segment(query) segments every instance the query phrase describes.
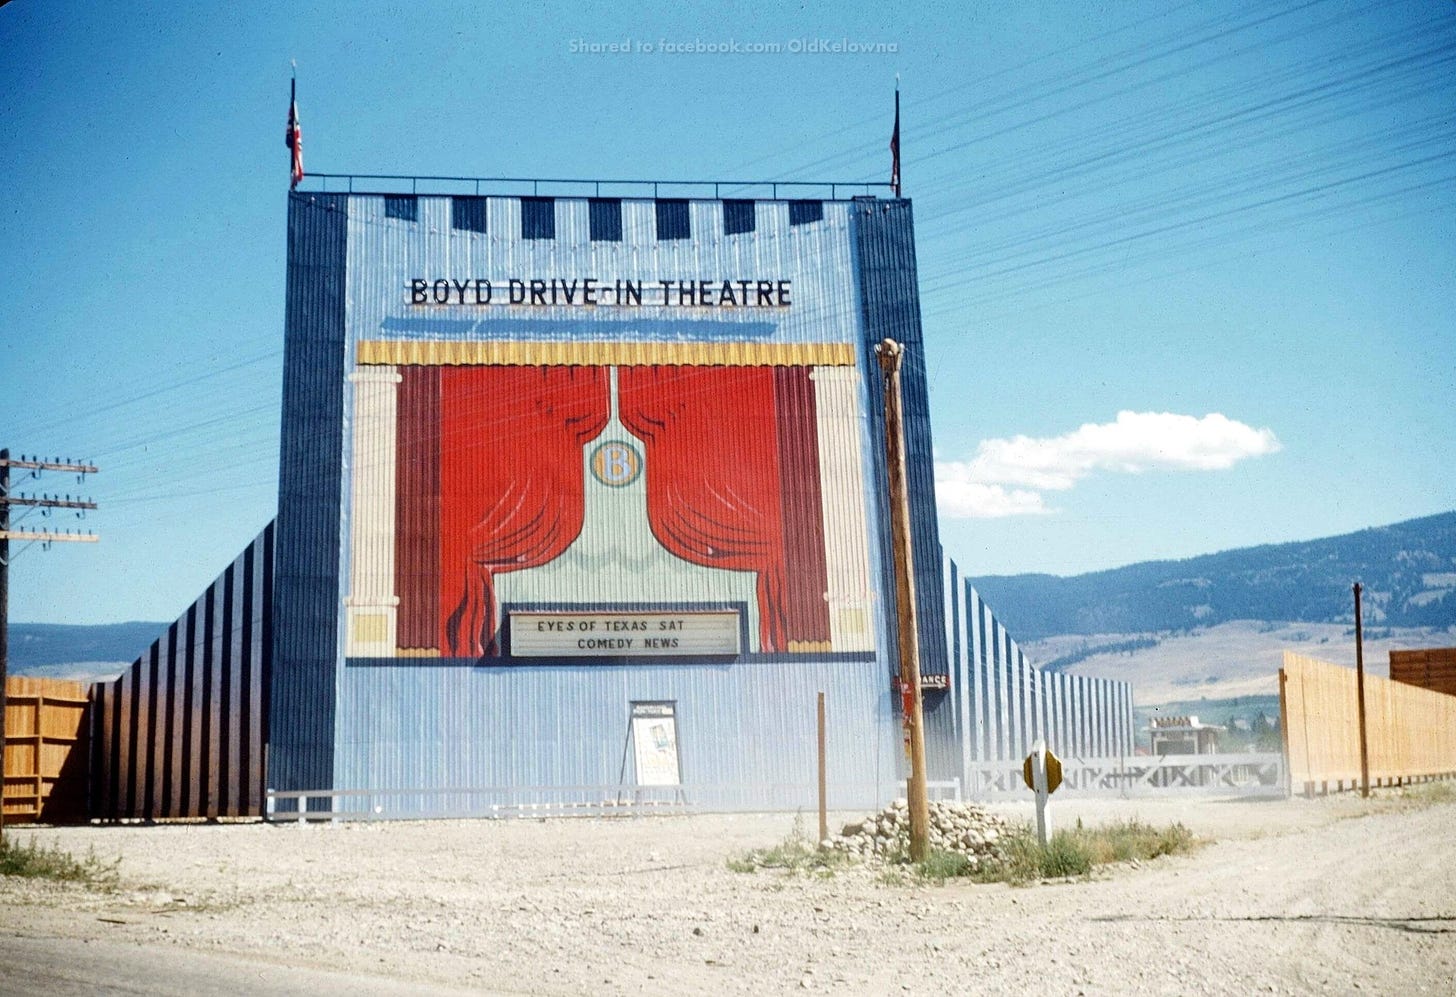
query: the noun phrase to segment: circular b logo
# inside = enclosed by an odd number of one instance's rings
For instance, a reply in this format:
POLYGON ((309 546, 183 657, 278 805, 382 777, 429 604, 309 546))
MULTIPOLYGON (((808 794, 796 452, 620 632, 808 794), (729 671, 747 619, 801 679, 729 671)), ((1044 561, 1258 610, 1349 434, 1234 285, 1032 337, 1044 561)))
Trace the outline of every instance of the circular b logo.
POLYGON ((642 458, 634 447, 624 441, 608 441, 599 445, 592 454, 591 465, 593 474, 601 483, 614 487, 620 487, 632 484, 640 476, 642 465, 642 458))

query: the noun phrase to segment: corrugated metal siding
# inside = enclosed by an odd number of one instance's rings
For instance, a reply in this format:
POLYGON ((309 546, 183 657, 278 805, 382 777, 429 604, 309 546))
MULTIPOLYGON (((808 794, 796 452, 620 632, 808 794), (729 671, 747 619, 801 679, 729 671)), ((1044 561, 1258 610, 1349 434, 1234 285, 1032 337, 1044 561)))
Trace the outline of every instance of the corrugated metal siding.
MULTIPOLYGON (((879 569, 861 582, 851 562, 885 565, 879 533, 851 503, 882 521, 883 484, 876 362, 864 348, 889 334, 907 344, 906 409, 922 632, 939 634, 943 616, 913 242, 908 204, 877 215, 878 207, 826 202, 823 220, 791 227, 786 202, 758 202, 754 232, 726 235, 721 201, 689 202, 690 239, 658 242, 653 201, 623 200, 621 242, 591 242, 585 199, 557 199, 553 207, 555 238, 524 240, 519 198, 490 198, 488 233, 452 229, 449 198, 420 197, 414 220, 389 216, 382 197, 297 195, 290 202, 289 310, 280 495, 276 681, 272 687, 270 785, 283 789, 561 785, 565 782, 603 783, 602 752, 620 762, 627 698, 691 698, 692 728, 713 734, 690 750, 684 713, 684 777, 700 787, 712 783, 725 805, 734 793, 767 806, 768 787, 808 780, 802 741, 777 761, 762 754, 800 697, 809 705, 820 688, 852 704, 860 738, 876 749, 855 748, 853 785, 883 786, 899 767, 899 729, 891 711, 887 586, 879 569), (389 565, 378 543, 398 529, 407 546, 428 545, 427 481, 409 483, 374 436, 397 431, 385 413, 394 389, 388 365, 367 377, 352 373, 360 342, 405 343, 579 342, 841 344, 856 347, 857 381, 826 380, 811 392, 827 398, 817 431, 850 437, 841 421, 852 420, 854 442, 820 455, 842 471, 824 479, 823 517, 862 524, 859 532, 825 529, 830 591, 840 586, 834 624, 865 615, 872 659, 786 655, 724 667, 700 662, 480 667, 416 657, 343 659, 343 639, 363 648, 375 640, 376 583, 421 584, 422 573, 389 565), (643 308, 618 316, 609 310, 543 306, 524 314, 413 308, 407 300, 406 281, 416 277, 576 277, 603 274, 634 280, 793 277, 793 308, 696 311, 643 308), (344 595, 356 560, 369 589, 369 615, 344 595)), ((945 674, 945 651, 937 639, 922 641, 926 674, 945 674)), ((417 612, 396 621, 414 642, 428 638, 429 621, 417 612)), ((955 730, 954 702, 946 696, 931 711, 933 725, 955 730)), ((951 766, 957 753, 952 743, 936 763, 951 766)))
POLYGON ((853 366, 857 361, 857 353, 851 344, 835 343, 707 342, 590 342, 563 340, 544 342, 454 341, 428 340, 396 341, 365 340, 358 343, 357 358, 360 365, 404 365, 613 366, 853 366))
MULTIPOLYGON (((347 195, 290 194, 286 324, 280 464, 277 579, 275 595, 276 675, 270 690, 270 727, 275 732, 268 759, 268 783, 278 789, 312 788, 331 781, 336 678, 339 656, 340 560, 345 502, 343 480, 347 413, 344 407, 347 195)), ((383 198, 376 200, 382 215, 383 198)))
MULTIPOLYGON (((348 246, 348 327, 351 346, 369 360, 398 359, 397 349, 411 359, 436 359, 461 349, 473 360, 526 361, 560 348, 562 364, 585 358, 603 362, 636 347, 659 347, 670 353, 710 348, 753 361, 830 357, 836 363, 857 363, 858 321, 847 203, 827 204, 822 222, 790 227, 785 202, 759 202, 755 232, 725 235, 721 201, 690 201, 691 240, 658 241, 654 201, 622 201, 623 237, 619 243, 589 240, 589 201, 558 198, 554 205, 556 239, 522 240, 519 199, 492 198, 489 234, 451 229, 448 197, 421 197, 417 222, 386 217, 378 197, 351 197, 348 246), (410 305, 405 285, 416 276, 431 277, 485 275, 499 282, 510 276, 579 278, 585 275, 613 275, 650 283, 660 278, 739 276, 793 278, 792 309, 694 309, 533 307, 527 310, 420 308, 410 305), (591 356, 598 347, 612 355, 591 356)), ((398 510, 424 510, 422 503, 402 504, 422 491, 404 475, 418 461, 404 448, 421 433, 401 431, 398 510)), ((848 649, 858 651, 874 646, 876 594, 860 584, 850 611, 864 614, 871 632, 848 649)), ((356 462, 346 473, 358 478, 378 448, 363 440, 348 445, 356 462)), ((417 529, 411 522, 353 524, 349 525, 358 535, 417 529)), ((830 563, 866 562, 868 541, 864 530, 851 538, 856 549, 830 563)), ((864 386, 862 378, 853 380, 851 425, 859 431, 864 386)), ((827 481, 821 498, 826 510, 844 497, 837 481, 827 481)), ((345 386, 345 411, 357 411, 360 388, 353 382, 345 386)), ((852 498, 864 507, 862 475, 856 475, 852 498)), ((868 459, 863 437, 857 431, 854 458, 868 459)), ((417 611, 404 632, 418 640, 417 611)), ((418 611, 418 601, 401 592, 402 605, 418 611)), ((400 579, 420 577, 402 564, 400 579)), ((415 395, 408 377, 401 400, 415 395)), ((348 571, 354 555, 346 550, 341 560, 348 571)), ((826 407, 842 401, 838 390, 826 407)), ((848 517, 864 523, 864 512, 848 517)))
MULTIPOLYGON (((597 342, 618 350, 655 342, 686 350, 705 343, 751 359, 793 357, 801 350, 855 350, 861 340, 848 204, 826 204, 823 221, 791 227, 785 202, 759 202, 755 232, 725 235, 721 201, 689 202, 690 240, 658 241, 654 201, 623 200, 621 242, 590 241, 588 201, 558 198, 554 205, 555 239, 522 240, 519 199, 491 198, 489 234, 451 229, 449 198, 420 197, 416 221, 388 217, 379 198, 360 196, 349 200, 347 330, 350 360, 363 342, 400 344, 401 349, 465 347, 501 358, 567 343, 575 351, 597 342), (405 297, 408 279, 465 276, 494 278, 610 276, 647 282, 725 277, 793 279, 792 309, 590 309, 542 306, 525 313, 414 308, 405 297)), ((668 679, 694 698, 692 724, 713 734, 683 756, 689 780, 739 788, 714 790, 723 804, 736 791, 746 804, 768 805, 773 785, 805 781, 813 769, 784 762, 736 762, 729 746, 761 751, 797 675, 818 669, 828 693, 855 701, 863 738, 890 703, 885 660, 852 655, 831 661, 798 654, 735 663, 726 682, 721 667, 708 662, 657 662, 635 666, 577 662, 481 669, 417 656, 372 661, 365 653, 343 668, 336 722, 336 786, 534 786, 614 782, 620 773, 601 769, 602 743, 613 765, 619 764, 626 721, 623 687, 646 682, 638 698, 665 698, 668 679), (580 717, 610 713, 604 742, 580 717), (750 717, 724 722, 747 708, 750 717)), ((368 552, 346 549, 339 560, 345 578, 370 576, 381 539, 397 530, 407 548, 429 560, 430 497, 441 485, 414 473, 411 445, 430 449, 419 428, 387 427, 403 435, 396 470, 387 469, 383 449, 349 434, 383 432, 386 403, 367 395, 355 374, 346 381, 334 415, 345 421, 345 505, 337 533, 370 545, 368 552), (389 480, 399 487, 392 502, 356 503, 389 480)), ((863 615, 870 632, 851 651, 872 651, 878 644, 877 598, 853 563, 879 559, 866 525, 863 464, 875 460, 862 418, 865 379, 826 375, 825 386, 807 382, 793 398, 824 396, 816 431, 834 444, 818 458, 835 462, 816 501, 826 518, 861 524, 860 530, 825 530, 840 606, 863 615)), ((413 596, 401 601, 401 647, 424 656, 432 652, 428 620, 413 596)), ((422 384, 413 375, 400 382, 402 412, 420 412, 422 384)), ((403 563, 392 570, 394 584, 429 586, 428 572, 403 563)), ((553 591, 562 604, 600 602, 599 592, 553 591)), ((854 778, 873 787, 894 774, 864 775, 864 759, 856 754, 854 778)), ((792 448, 803 449, 815 423, 800 420, 792 448)), ((802 521, 810 490, 785 500, 802 521)), ((816 566, 816 596, 827 567, 816 566)))
POLYGON ((1119 757, 1132 754, 1134 741, 1132 688, 1129 684, 1085 675, 1046 672, 1033 666, 973 587, 962 578, 954 561, 943 559, 946 589, 944 644, 951 662, 951 687, 946 699, 952 704, 955 720, 954 736, 962 773, 974 762, 1022 759, 1037 739, 1045 738, 1053 751, 1065 758, 1119 757))
MULTIPOLYGON (((888 488, 882 452, 884 438, 883 389, 874 347, 885 338, 893 338, 904 346, 901 374, 903 416, 922 675, 946 675, 949 667, 942 636, 945 628, 931 432, 921 326, 913 225, 910 201, 854 201, 852 214, 863 336, 863 360, 868 388, 867 417, 879 449, 873 462, 875 496, 883 509, 888 488)), ((880 546, 883 551, 881 581, 890 660, 894 662, 897 630, 890 593, 894 593, 888 514, 878 517, 880 546)))
POLYGON ((818 691, 826 692, 829 806, 851 808, 879 806, 897 794, 899 735, 881 673, 869 664, 812 660, 726 665, 683 663, 638 667, 602 664, 469 668, 440 663, 357 662, 342 674, 337 789, 378 791, 367 797, 341 797, 340 810, 433 813, 489 812, 490 805, 522 801, 599 802, 616 787, 629 794, 634 790, 628 723, 631 701, 675 701, 683 792, 691 805, 708 808, 811 807, 815 801, 815 704, 818 691), (458 793, 406 794, 389 790, 462 790, 458 793))
MULTIPOLYGON (((848 202, 829 202, 822 222, 790 227, 787 202, 758 201, 756 231, 728 236, 723 229, 722 201, 690 201, 692 239, 658 241, 653 200, 622 200, 622 241, 591 241, 588 200, 556 198, 556 238, 522 240, 519 198, 489 197, 489 233, 451 229, 449 197, 420 197, 417 222, 385 217, 382 198, 360 195, 348 199, 349 329, 351 353, 360 341, 393 340, 480 341, 691 342, 697 340, 790 343, 859 343, 860 315, 855 289, 848 202), (510 277, 571 278, 607 276, 654 285, 659 280, 792 278, 792 307, 694 310, 651 305, 622 309, 543 305, 530 308, 527 316, 493 307, 477 312, 446 307, 411 307, 405 282, 411 278, 481 277, 500 282, 510 277)), ((507 291, 497 282, 496 301, 507 291)))
POLYGON ((272 655, 267 621, 273 593, 274 525, 270 524, 191 607, 117 680, 92 685, 92 816, 103 819, 139 818, 152 819, 262 815, 262 754, 267 718, 262 706, 269 681, 272 655))

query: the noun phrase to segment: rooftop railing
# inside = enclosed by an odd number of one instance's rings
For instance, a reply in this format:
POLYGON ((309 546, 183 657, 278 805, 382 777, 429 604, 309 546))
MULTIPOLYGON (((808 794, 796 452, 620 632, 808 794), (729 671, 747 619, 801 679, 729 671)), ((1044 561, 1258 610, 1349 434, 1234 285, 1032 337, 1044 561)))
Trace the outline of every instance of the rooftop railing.
POLYGON ((847 182, 809 181, 700 181, 491 177, 487 178, 369 174, 312 173, 306 176, 299 187, 306 191, 355 194, 595 197, 620 198, 666 198, 847 200, 856 196, 888 196, 892 186, 888 183, 863 181, 847 182))

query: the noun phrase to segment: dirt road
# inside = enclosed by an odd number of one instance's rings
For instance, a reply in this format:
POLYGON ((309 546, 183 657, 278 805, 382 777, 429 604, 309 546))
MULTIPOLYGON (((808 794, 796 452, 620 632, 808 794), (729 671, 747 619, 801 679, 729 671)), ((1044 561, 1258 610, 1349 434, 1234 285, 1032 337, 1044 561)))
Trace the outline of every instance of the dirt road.
POLYGON ((758 994, 819 990, 858 994, 1004 994, 1451 993, 1456 973, 1456 803, 1416 807, 1387 798, 1273 801, 1065 801, 1054 813, 1062 821, 1140 817, 1156 824, 1180 820, 1213 842, 1192 854, 1114 870, 1091 880, 1030 886, 887 886, 873 870, 854 870, 827 878, 729 872, 725 859, 790 834, 793 816, 723 815, 604 820, 486 821, 267 827, 259 825, 86 828, 10 832, 105 856, 121 855, 122 889, 112 894, 0 877, 0 993, 94 992, 88 981, 113 979, 124 992, 199 992, 214 978, 219 992, 399 992, 413 988, 513 994, 758 994))

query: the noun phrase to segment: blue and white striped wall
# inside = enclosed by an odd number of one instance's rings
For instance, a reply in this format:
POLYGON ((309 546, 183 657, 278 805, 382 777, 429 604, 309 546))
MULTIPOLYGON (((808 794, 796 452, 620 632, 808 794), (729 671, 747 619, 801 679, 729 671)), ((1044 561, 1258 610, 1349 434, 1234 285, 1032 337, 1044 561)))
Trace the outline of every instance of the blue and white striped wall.
POLYGON ((1134 743, 1133 700, 1131 684, 1089 676, 1046 671, 1034 666, 951 559, 944 558, 946 645, 952 673, 942 709, 949 709, 950 722, 942 721, 935 730, 950 742, 937 746, 943 754, 957 754, 963 774, 979 762, 1018 761, 1027 755, 1036 740, 1044 738, 1053 752, 1064 759, 1111 758, 1132 755, 1134 743))

